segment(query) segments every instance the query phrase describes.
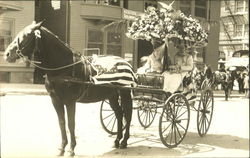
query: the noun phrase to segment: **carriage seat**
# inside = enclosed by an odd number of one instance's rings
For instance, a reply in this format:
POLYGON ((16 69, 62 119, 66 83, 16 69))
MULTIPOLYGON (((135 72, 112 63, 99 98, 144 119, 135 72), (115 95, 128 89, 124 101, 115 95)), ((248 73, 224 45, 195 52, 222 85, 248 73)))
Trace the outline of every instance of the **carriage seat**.
POLYGON ((137 74, 137 77, 138 83, 137 83, 139 87, 143 87, 157 89, 163 89, 164 77, 161 73, 151 72, 149 72, 145 74, 137 74))

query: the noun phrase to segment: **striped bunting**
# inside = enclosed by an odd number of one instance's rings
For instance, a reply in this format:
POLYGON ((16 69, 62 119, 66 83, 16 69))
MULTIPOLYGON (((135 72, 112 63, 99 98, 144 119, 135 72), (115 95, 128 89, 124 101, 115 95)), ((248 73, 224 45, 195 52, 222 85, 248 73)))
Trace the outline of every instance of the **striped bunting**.
POLYGON ((136 76, 133 71, 132 67, 127 61, 120 57, 116 56, 95 56, 97 57, 93 57, 93 59, 91 63, 94 66, 97 71, 97 75, 92 77, 93 80, 95 84, 112 84, 122 86, 130 86, 136 82, 136 76))

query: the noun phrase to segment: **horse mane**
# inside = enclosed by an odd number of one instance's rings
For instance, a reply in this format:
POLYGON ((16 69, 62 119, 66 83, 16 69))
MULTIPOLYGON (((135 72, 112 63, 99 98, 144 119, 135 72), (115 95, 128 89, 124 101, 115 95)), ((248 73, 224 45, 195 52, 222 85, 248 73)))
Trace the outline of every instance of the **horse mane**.
POLYGON ((48 35, 49 35, 49 37, 57 42, 57 43, 65 48, 65 50, 72 52, 70 53, 76 52, 71 48, 70 48, 68 44, 60 39, 60 38, 48 29, 47 28, 42 26, 41 29, 43 31, 48 35))

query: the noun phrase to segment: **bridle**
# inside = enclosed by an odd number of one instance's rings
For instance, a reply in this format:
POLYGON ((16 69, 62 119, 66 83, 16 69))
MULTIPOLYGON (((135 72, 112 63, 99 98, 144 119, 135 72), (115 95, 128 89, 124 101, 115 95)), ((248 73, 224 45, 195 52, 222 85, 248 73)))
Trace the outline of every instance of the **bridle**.
MULTIPOLYGON (((40 69, 47 71, 52 71, 61 70, 66 68, 71 67, 77 64, 84 62, 86 62, 92 65, 87 59, 85 56, 81 55, 81 60, 74 62, 74 63, 59 67, 53 68, 49 68, 37 65, 42 63, 38 61, 31 60, 25 56, 25 55, 21 52, 25 49, 32 43, 30 42, 29 42, 21 48, 20 49, 20 45, 19 38, 17 40, 17 48, 16 53, 18 57, 26 62, 27 62, 31 63, 29 64, 40 69)), ((41 38, 35 35, 35 46, 33 50, 33 52, 34 54, 36 50, 37 52, 38 46, 38 38, 41 38)))

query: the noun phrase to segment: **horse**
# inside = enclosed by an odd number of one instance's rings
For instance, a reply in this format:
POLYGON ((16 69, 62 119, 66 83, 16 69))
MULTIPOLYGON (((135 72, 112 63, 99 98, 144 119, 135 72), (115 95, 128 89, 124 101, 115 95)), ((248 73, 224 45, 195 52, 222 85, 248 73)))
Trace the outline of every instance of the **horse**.
POLYGON ((70 133, 70 143, 69 156, 74 156, 75 154, 74 150, 76 145, 75 132, 75 114, 76 102, 86 103, 102 101, 108 99, 117 119, 117 135, 114 142, 114 147, 123 149, 127 148, 127 144, 130 134, 130 126, 132 114, 132 103, 131 90, 127 89, 122 89, 120 90, 114 87, 105 87, 94 85, 90 85, 73 82, 66 82, 61 79, 66 79, 79 78, 83 82, 91 80, 92 67, 85 57, 76 52, 45 27, 42 26, 42 22, 37 23, 33 22, 18 33, 16 37, 6 49, 4 56, 5 60, 12 63, 16 62, 17 59, 22 59, 28 61, 34 66, 44 70, 46 75, 45 86, 48 92, 58 117, 59 125, 61 133, 61 143, 58 155, 62 157, 65 153, 65 148, 68 143, 65 126, 65 111, 64 107, 66 107, 67 112, 68 126, 70 133), (123 133, 122 126, 123 117, 125 117, 126 124, 125 129, 125 133, 123 133))
POLYGON ((225 100, 227 101, 230 96, 231 91, 233 87, 232 84, 233 81, 232 76, 229 72, 223 72, 215 71, 213 74, 213 87, 217 87, 220 84, 225 93, 225 100))

